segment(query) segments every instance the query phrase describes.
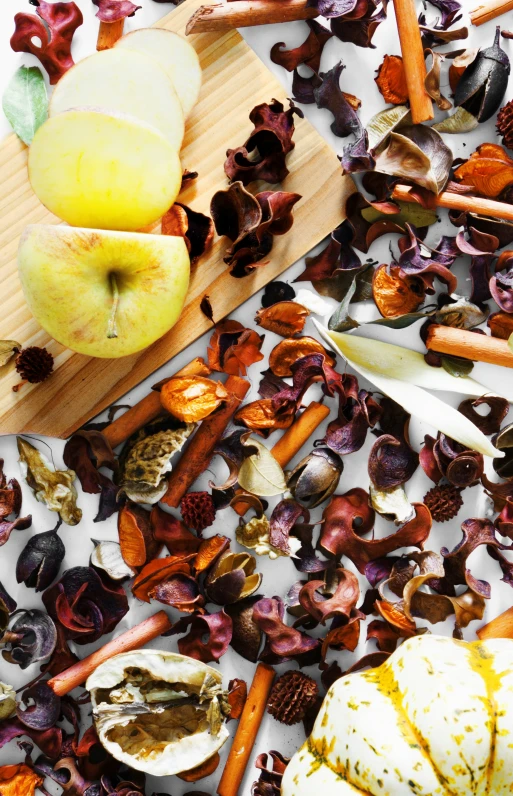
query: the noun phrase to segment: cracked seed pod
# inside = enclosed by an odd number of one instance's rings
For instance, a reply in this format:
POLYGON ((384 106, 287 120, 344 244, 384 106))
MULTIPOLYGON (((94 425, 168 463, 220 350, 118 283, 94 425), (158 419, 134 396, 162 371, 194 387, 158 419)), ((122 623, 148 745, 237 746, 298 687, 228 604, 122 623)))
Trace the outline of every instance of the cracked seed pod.
POLYGON ((479 51, 476 57, 464 71, 457 86, 454 96, 455 106, 461 106, 481 123, 491 118, 500 107, 507 87, 510 70, 510 61, 504 50, 499 46, 500 36, 500 28, 497 26, 495 39, 492 46, 479 51))
POLYGON ((18 583, 24 582, 28 588, 35 588, 36 592, 45 590, 53 581, 59 572, 60 566, 65 556, 65 547, 57 532, 61 524, 60 519, 55 528, 49 531, 37 534, 29 539, 18 559, 16 567, 16 578, 18 583))
POLYGON ((259 588, 262 580, 262 575, 255 572, 256 564, 255 558, 247 553, 240 553, 226 552, 219 559, 207 578, 205 591, 209 600, 219 605, 225 605, 234 603, 251 595, 259 588))
POLYGON ((297 465, 288 476, 287 485, 296 500, 302 505, 309 509, 317 506, 331 496, 337 487, 343 468, 342 458, 327 448, 320 448, 314 450, 297 465))
POLYGON ((213 756, 225 742, 229 734, 224 721, 230 710, 226 693, 222 688, 222 674, 215 669, 197 660, 176 653, 147 649, 143 649, 117 655, 100 665, 87 680, 86 688, 90 692, 95 726, 100 740, 106 750, 117 760, 134 769, 156 776, 168 776, 195 768, 213 756))
POLYGON ((182 424, 174 418, 170 417, 150 423, 130 438, 123 449, 120 458, 120 488, 130 500, 138 503, 153 504, 159 501, 165 494, 167 487, 167 476, 172 470, 171 459, 181 448, 196 426, 192 423, 182 424))

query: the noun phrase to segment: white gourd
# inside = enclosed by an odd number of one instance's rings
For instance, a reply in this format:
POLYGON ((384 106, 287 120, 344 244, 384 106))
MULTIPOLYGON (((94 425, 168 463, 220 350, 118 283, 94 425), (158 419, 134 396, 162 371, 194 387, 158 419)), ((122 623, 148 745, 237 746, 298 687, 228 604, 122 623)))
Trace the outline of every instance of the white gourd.
POLYGON ((426 635, 408 639, 381 667, 341 678, 329 690, 315 724, 312 734, 287 767, 282 784, 282 796, 357 796, 505 796, 513 793, 513 641, 502 639, 468 644, 448 638, 426 635))

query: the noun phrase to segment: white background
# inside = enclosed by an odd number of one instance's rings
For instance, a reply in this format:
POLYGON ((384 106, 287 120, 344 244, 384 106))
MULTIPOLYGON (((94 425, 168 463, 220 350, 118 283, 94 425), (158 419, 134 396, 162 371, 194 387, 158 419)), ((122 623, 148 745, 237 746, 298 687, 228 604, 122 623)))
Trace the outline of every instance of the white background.
MULTIPOLYGON (((375 72, 385 53, 400 53, 392 5, 388 19, 379 28, 374 38, 376 49, 361 49, 332 38, 323 53, 322 70, 327 71, 341 58, 346 66, 341 81, 342 88, 359 96, 363 101, 361 115, 364 123, 384 105, 373 81, 375 72)), ((34 592, 16 584, 14 573, 16 559, 31 535, 54 527, 56 517, 35 501, 29 489, 23 483, 23 514, 32 513, 34 521, 31 530, 14 533, 0 552, 0 580, 22 608, 40 607, 39 597, 34 592)), ((91 522, 97 511, 97 496, 83 495, 78 487, 83 519, 78 527, 61 529, 61 536, 66 546, 66 556, 61 569, 87 564, 92 549, 91 538, 117 539, 116 518, 99 525, 91 522)), ((290 87, 290 74, 269 61, 269 50, 274 43, 284 40, 288 47, 297 46, 307 35, 307 24, 298 22, 243 30, 244 36, 285 87, 290 87)), ((4 0, 0 5, 0 93, 4 89, 14 70, 22 64, 38 63, 32 56, 14 53, 8 47, 16 11, 35 11, 26 0, 4 0)), ((434 524, 429 543, 429 548, 437 551, 444 545, 452 549, 461 539, 460 523, 468 517, 490 515, 491 505, 479 486, 464 491, 465 504, 456 519, 443 525, 434 524)), ((492 585, 492 597, 487 606, 485 619, 491 619, 513 603, 511 588, 500 581, 500 568, 482 547, 471 556, 470 564, 473 575, 489 580, 492 585)), ((254 754, 273 748, 291 756, 303 739, 302 724, 288 729, 266 716, 256 743, 254 754)), ((258 558, 258 568, 263 574, 262 594, 284 596, 299 576, 290 560, 258 558)), ((95 16, 96 9, 89 0, 76 0, 84 13, 84 25, 75 33, 72 55, 78 60, 94 51, 98 26, 95 16)), ((368 488, 367 457, 374 438, 370 435, 364 448, 345 459, 345 469, 337 492, 342 493, 355 486, 368 488)), ((155 381, 172 373, 192 358, 206 353, 207 335, 126 396, 123 402, 133 404, 144 395, 155 381)), ((455 156, 468 156, 479 142, 498 140, 492 120, 468 136, 445 137, 455 156)), ((192 787, 174 777, 148 781, 147 793, 153 790, 177 795, 196 789, 214 792, 220 773, 220 767, 214 776, 192 787)), ((492 389, 496 388, 513 398, 513 379, 510 370, 477 364, 472 375, 492 389)), ((174 8, 171 4, 158 4, 150 0, 138 0, 144 7, 132 18, 127 20, 126 30, 150 25, 174 8)), ((376 328, 360 332, 423 351, 417 325, 402 332, 376 328)), ((254 667, 231 650, 222 658, 220 666, 227 679, 236 676, 250 680, 254 667)), ((329 131, 331 114, 308 106, 304 108, 307 116, 339 153, 344 143, 329 131)), ((37 675, 37 665, 23 672, 0 659, 0 679, 19 687, 37 675)), ((7 476, 20 478, 14 438, 4 438, 0 447, 7 476)), ((115 636, 160 608, 131 601, 131 611, 115 630, 115 636)), ((231 509, 219 513, 216 523, 205 534, 220 533, 233 537, 237 519, 231 509)), ((432 485, 420 469, 406 487, 410 501, 420 500, 432 485)), ((489 23, 479 29, 471 29, 468 46, 488 46, 493 40, 495 23, 489 23)), ((343 669, 376 646, 365 643, 365 630, 362 626, 361 642, 355 654, 332 653, 343 669)), ((260 305, 259 293, 230 316, 249 325, 260 305)), ((210 477, 219 483, 225 479, 226 471, 222 462, 216 460, 195 486, 196 490, 206 488, 210 477)), ((461 257, 456 266, 459 293, 469 296, 468 261, 461 257)), ((380 262, 390 262, 389 238, 381 238, 367 254, 380 262)), ((352 314, 360 321, 377 317, 377 309, 370 303, 354 305, 352 314)), ((413 445, 418 449, 425 433, 436 434, 434 429, 413 420, 411 430, 413 445)), ((256 399, 260 372, 265 366, 265 360, 250 367, 249 376, 252 386, 251 400, 256 399)), ((0 753, 0 763, 20 761, 23 756, 14 742, 0 753)), ((432 228, 428 241, 433 244, 443 231, 455 235, 456 230, 444 221, 432 228)), ((47 439, 57 466, 62 466, 62 441, 47 439)), ((257 773, 251 763, 240 793, 248 794, 257 773)), ((378 518, 376 536, 385 536, 396 530, 392 524, 378 518)), ((263 352, 266 356, 280 338, 267 332, 263 352)), ((304 269, 301 261, 293 266, 283 278, 291 281, 304 269)), ((176 650, 175 639, 162 639, 151 646, 176 650)), ((272 98, 256 96, 248 98, 248 113, 253 105, 272 98)), ((7 134, 10 128, 0 111, 0 134, 7 134)), ((436 632, 452 633, 452 623, 431 628, 436 632)), ((463 632, 468 640, 474 639, 476 622, 463 632)), ((500 20, 504 27, 513 26, 513 13, 500 20)), ((442 395, 445 400, 457 406, 461 397, 442 395)), ((427 5, 428 20, 437 16, 436 8, 427 5)), ((450 94, 445 70, 442 86, 445 94, 450 94)), ((77 650, 82 657, 94 648, 82 647, 77 650)), ((503 41, 504 48, 512 57, 511 42, 503 41)), ((296 462, 311 449, 311 442, 296 458, 296 462)), ((455 49, 465 45, 457 42, 444 49, 455 49)), ((306 398, 316 398, 315 386, 306 398)), ((305 334, 314 332, 309 320, 305 334)), ((227 141, 227 146, 234 146, 241 142, 227 141)), ((179 618, 177 612, 170 610, 173 619, 179 618)), ((513 96, 510 88, 505 99, 513 96)), ((488 462, 487 471, 494 477, 488 462)), ((297 287, 311 287, 303 283, 297 287)))

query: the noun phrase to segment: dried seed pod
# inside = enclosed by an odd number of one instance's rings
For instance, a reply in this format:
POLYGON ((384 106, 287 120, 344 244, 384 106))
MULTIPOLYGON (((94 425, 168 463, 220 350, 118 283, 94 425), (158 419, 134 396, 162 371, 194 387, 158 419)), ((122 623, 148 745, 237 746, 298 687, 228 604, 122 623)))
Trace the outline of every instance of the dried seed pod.
POLYGON ((262 578, 261 574, 255 572, 256 564, 255 558, 247 553, 240 553, 226 552, 219 559, 207 577, 205 591, 210 601, 220 605, 231 604, 251 595, 259 588, 262 578))
POLYGON ((493 467, 496 473, 503 478, 511 478, 513 475, 513 423, 510 423, 502 429, 493 439, 493 443, 499 450, 503 450, 505 454, 504 458, 497 458, 493 460, 493 467))
POLYGON ((247 660, 255 663, 257 662, 262 638, 262 632, 253 619, 253 608, 260 598, 257 594, 226 607, 226 612, 232 620, 232 637, 230 645, 237 653, 247 660))
POLYGON ((510 62, 506 53, 500 46, 500 27, 497 27, 493 45, 478 52, 476 57, 465 70, 459 81, 454 95, 455 105, 460 106, 470 113, 480 122, 484 122, 491 118, 500 107, 506 91, 510 69, 510 62))
POLYGON ((11 685, 0 682, 0 721, 12 717, 16 711, 16 693, 14 689, 11 685))
POLYGON ((43 611, 36 609, 30 610, 21 610, 17 612, 18 617, 12 626, 4 634, 2 642, 10 645, 10 650, 4 649, 2 653, 4 659, 11 663, 19 665, 22 670, 34 663, 47 659, 54 651, 57 641, 57 632, 53 620, 43 611))
POLYGON ((18 583, 24 582, 28 588, 34 588, 36 592, 45 590, 56 578, 65 555, 65 547, 57 532, 62 522, 60 519, 55 528, 49 531, 37 534, 30 539, 20 554, 16 567, 16 578, 18 583))
POLYGON ((333 494, 338 484, 343 468, 343 461, 338 455, 327 448, 320 448, 313 451, 298 464, 289 475, 287 481, 287 486, 297 501, 308 508, 313 508, 321 503, 333 494))
POLYGON ((93 567, 105 571, 110 578, 114 580, 122 580, 136 575, 136 571, 126 564, 122 557, 120 543, 109 541, 101 541, 92 539, 95 547, 91 556, 90 562, 93 567))

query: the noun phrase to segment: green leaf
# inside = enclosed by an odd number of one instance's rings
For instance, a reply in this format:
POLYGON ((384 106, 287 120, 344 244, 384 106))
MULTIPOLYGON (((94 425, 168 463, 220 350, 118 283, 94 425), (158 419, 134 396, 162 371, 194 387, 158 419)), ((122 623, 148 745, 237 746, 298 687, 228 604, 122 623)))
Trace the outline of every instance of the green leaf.
POLYGON ((379 325, 394 329, 404 329, 421 319, 429 317, 433 315, 434 311, 430 312, 417 312, 407 313, 401 316, 390 318, 380 318, 376 320, 367 322, 365 325, 379 325))
POLYGON ((469 375, 473 369, 474 363, 469 360, 457 357, 444 355, 441 358, 442 367, 450 374, 458 378, 465 377, 469 375))
POLYGON ((369 223, 373 223, 379 220, 389 220, 399 225, 404 227, 406 223, 413 224, 418 228, 433 225, 437 220, 437 215, 435 211, 423 207, 415 203, 399 202, 396 203, 401 207, 401 212, 397 214, 385 214, 373 207, 364 208, 361 212, 362 217, 369 223))
POLYGON ((345 296, 338 307, 329 320, 328 327, 331 331, 335 331, 342 332, 359 326, 359 323, 349 316, 349 306, 356 289, 356 278, 354 278, 345 296))
POLYGON ((4 112, 14 131, 25 144, 30 145, 37 130, 48 117, 48 98, 43 75, 39 67, 28 67, 22 66, 13 75, 4 93, 2 103, 4 112))

